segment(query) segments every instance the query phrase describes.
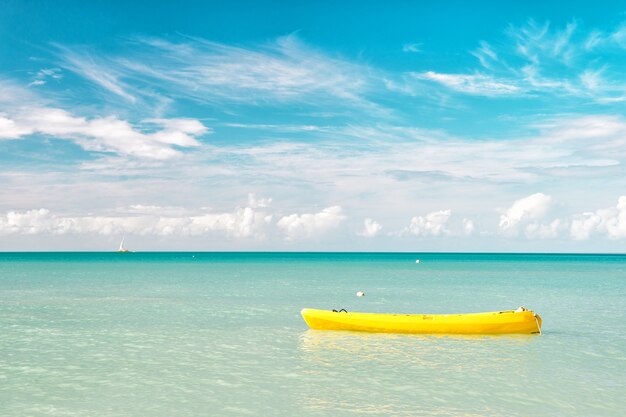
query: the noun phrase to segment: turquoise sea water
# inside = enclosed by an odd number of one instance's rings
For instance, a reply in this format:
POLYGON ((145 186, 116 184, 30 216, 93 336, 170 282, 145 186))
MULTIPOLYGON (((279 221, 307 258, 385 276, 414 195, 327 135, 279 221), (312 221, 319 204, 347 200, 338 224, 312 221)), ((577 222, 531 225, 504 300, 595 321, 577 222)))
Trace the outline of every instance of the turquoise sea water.
POLYGON ((0 255, 0 416, 11 416, 317 416, 626 416, 626 256, 608 255, 384 254, 212 253, 7 253, 0 255), (298 313, 304 307, 380 312, 423 313, 473 312, 512 309, 523 305, 540 313, 544 320, 543 335, 472 337, 371 334, 309 331, 298 313), (365 291, 366 297, 356 298, 358 290, 365 291))

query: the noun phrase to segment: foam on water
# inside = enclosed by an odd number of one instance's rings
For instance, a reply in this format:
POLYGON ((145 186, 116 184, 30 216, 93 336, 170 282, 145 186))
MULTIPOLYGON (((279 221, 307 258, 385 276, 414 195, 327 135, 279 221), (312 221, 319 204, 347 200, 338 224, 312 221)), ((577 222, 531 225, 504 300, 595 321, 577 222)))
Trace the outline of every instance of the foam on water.
POLYGON ((416 254, 131 254, 0 254, 0 416, 198 416, 279 415, 316 416, 334 415, 479 416, 525 415, 540 416, 624 416, 626 409, 626 256, 416 254), (544 321, 543 336, 460 337, 309 331, 299 315, 301 307, 330 308, 378 312, 449 313, 511 309, 523 305, 540 313, 544 321), (356 290, 365 292, 367 297, 355 297, 356 290), (426 261, 415 268, 415 258, 426 261))

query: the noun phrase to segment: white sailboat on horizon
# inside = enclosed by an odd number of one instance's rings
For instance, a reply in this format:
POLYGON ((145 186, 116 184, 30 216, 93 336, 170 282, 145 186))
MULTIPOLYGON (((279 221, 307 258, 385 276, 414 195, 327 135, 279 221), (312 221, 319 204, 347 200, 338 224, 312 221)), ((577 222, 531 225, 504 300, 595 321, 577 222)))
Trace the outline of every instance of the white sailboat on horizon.
POLYGON ((124 246, 124 237, 123 237, 120 244, 119 249, 118 248, 117 252, 120 252, 125 253, 130 251, 125 247, 124 246))

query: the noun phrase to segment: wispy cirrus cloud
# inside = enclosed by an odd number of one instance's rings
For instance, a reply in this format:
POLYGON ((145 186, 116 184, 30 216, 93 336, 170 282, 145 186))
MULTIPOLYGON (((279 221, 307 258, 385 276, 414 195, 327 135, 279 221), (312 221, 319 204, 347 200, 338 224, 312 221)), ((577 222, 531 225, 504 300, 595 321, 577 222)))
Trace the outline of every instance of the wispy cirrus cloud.
POLYGON ((364 65, 329 55, 305 44, 294 35, 288 35, 268 43, 249 46, 236 46, 190 37, 181 37, 174 41, 157 38, 136 38, 129 42, 127 50, 119 55, 95 54, 84 48, 57 45, 61 66, 93 82, 108 91, 131 102, 136 102, 140 96, 159 94, 169 97, 186 98, 208 104, 220 102, 263 104, 298 102, 318 106, 339 99, 347 105, 373 109, 378 107, 365 97, 374 83, 380 83, 372 75, 375 70, 364 65))
POLYGON ((433 70, 417 74, 419 78, 436 82, 454 91, 469 94, 495 97, 523 93, 527 96, 546 94, 587 98, 605 104, 625 100, 626 79, 622 76, 625 64, 622 59, 610 59, 620 55, 626 46, 626 26, 621 25, 611 32, 583 28, 578 21, 573 20, 562 27, 556 27, 547 22, 540 23, 531 19, 521 26, 511 25, 506 29, 506 39, 496 44, 481 39, 478 47, 468 52, 477 58, 480 67, 469 73, 443 73, 433 70))
POLYGON ((547 120, 534 126, 542 131, 536 135, 513 138, 506 141, 484 139, 480 140, 444 135, 438 131, 383 125, 342 128, 325 127, 321 129, 308 131, 310 137, 326 139, 315 145, 292 143, 236 150, 253 156, 255 160, 268 166, 284 167, 287 173, 297 169, 299 173, 321 176, 344 172, 378 175, 384 173, 402 182, 414 180, 465 181, 532 181, 539 178, 535 170, 564 169, 571 167, 603 167, 619 165, 622 161, 626 162, 622 148, 626 145, 626 120, 619 116, 578 116, 573 115, 547 120), (465 159, 463 155, 474 155, 465 159))
POLYGON ((498 57, 492 46, 487 42, 483 40, 479 42, 480 47, 470 52, 473 55, 477 58, 482 66, 488 69, 492 69, 492 64, 498 61, 498 57))
POLYGON ((57 44, 52 44, 58 49, 60 58, 62 59, 61 64, 64 68, 75 73, 96 84, 117 96, 131 103, 135 103, 137 99, 136 93, 131 85, 121 80, 123 75, 118 69, 111 65, 108 60, 97 54, 91 49, 83 47, 71 48, 57 44))
POLYGON ((33 76, 33 80, 28 84, 28 87, 46 85, 50 80, 54 80, 58 81, 64 77, 60 68, 43 68, 35 73, 33 76))
POLYGON ((417 53, 422 51, 423 44, 421 43, 405 43, 402 48, 403 52, 406 52, 417 53))
POLYGON ((515 43, 515 49, 518 55, 533 63, 539 63, 550 59, 567 64, 571 63, 574 57, 578 54, 579 48, 572 40, 574 34, 578 27, 577 21, 572 21, 566 24, 564 28, 552 29, 549 22, 545 22, 541 25, 532 19, 529 19, 526 24, 519 27, 509 26, 508 33, 515 43))
POLYGON ((500 80, 488 75, 480 74, 447 74, 428 71, 423 73, 412 73, 413 77, 423 80, 428 80, 438 83, 458 92, 469 94, 487 96, 499 96, 514 95, 522 93, 523 89, 518 86, 513 84, 513 81, 507 80, 500 80))

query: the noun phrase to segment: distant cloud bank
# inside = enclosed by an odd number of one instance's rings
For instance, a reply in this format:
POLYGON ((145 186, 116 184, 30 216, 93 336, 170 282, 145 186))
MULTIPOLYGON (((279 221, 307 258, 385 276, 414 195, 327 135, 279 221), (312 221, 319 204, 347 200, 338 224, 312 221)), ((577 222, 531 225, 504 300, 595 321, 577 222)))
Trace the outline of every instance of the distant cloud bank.
MULTIPOLYGON (((332 206, 315 213, 297 213, 279 216, 267 206, 257 202, 271 200, 251 198, 252 205, 245 207, 236 207, 232 212, 211 212, 183 215, 184 209, 137 205, 122 209, 126 214, 71 217, 55 215, 45 208, 22 211, 10 211, 0 216, 0 235, 20 234, 25 235, 57 235, 70 234, 188 236, 198 236, 217 233, 236 239, 264 239, 277 233, 288 242, 305 239, 320 238, 331 232, 335 232, 348 216, 340 206, 332 206)), ((500 216, 496 232, 508 238, 549 239, 561 239, 584 240, 596 235, 612 239, 626 239, 626 196, 620 196, 615 207, 603 208, 590 212, 576 213, 563 218, 549 217, 553 198, 543 193, 536 193, 515 201, 500 216)), ((489 229, 477 230, 473 220, 465 218, 460 222, 451 224, 452 210, 442 210, 411 218, 409 226, 394 232, 390 232, 386 238, 415 238, 455 236, 468 236, 476 232, 486 234, 495 233, 489 229)), ((380 235, 382 225, 368 217, 363 224, 363 229, 357 233, 361 237, 374 238, 380 235)), ((493 224, 497 221, 494 215, 493 224)))

